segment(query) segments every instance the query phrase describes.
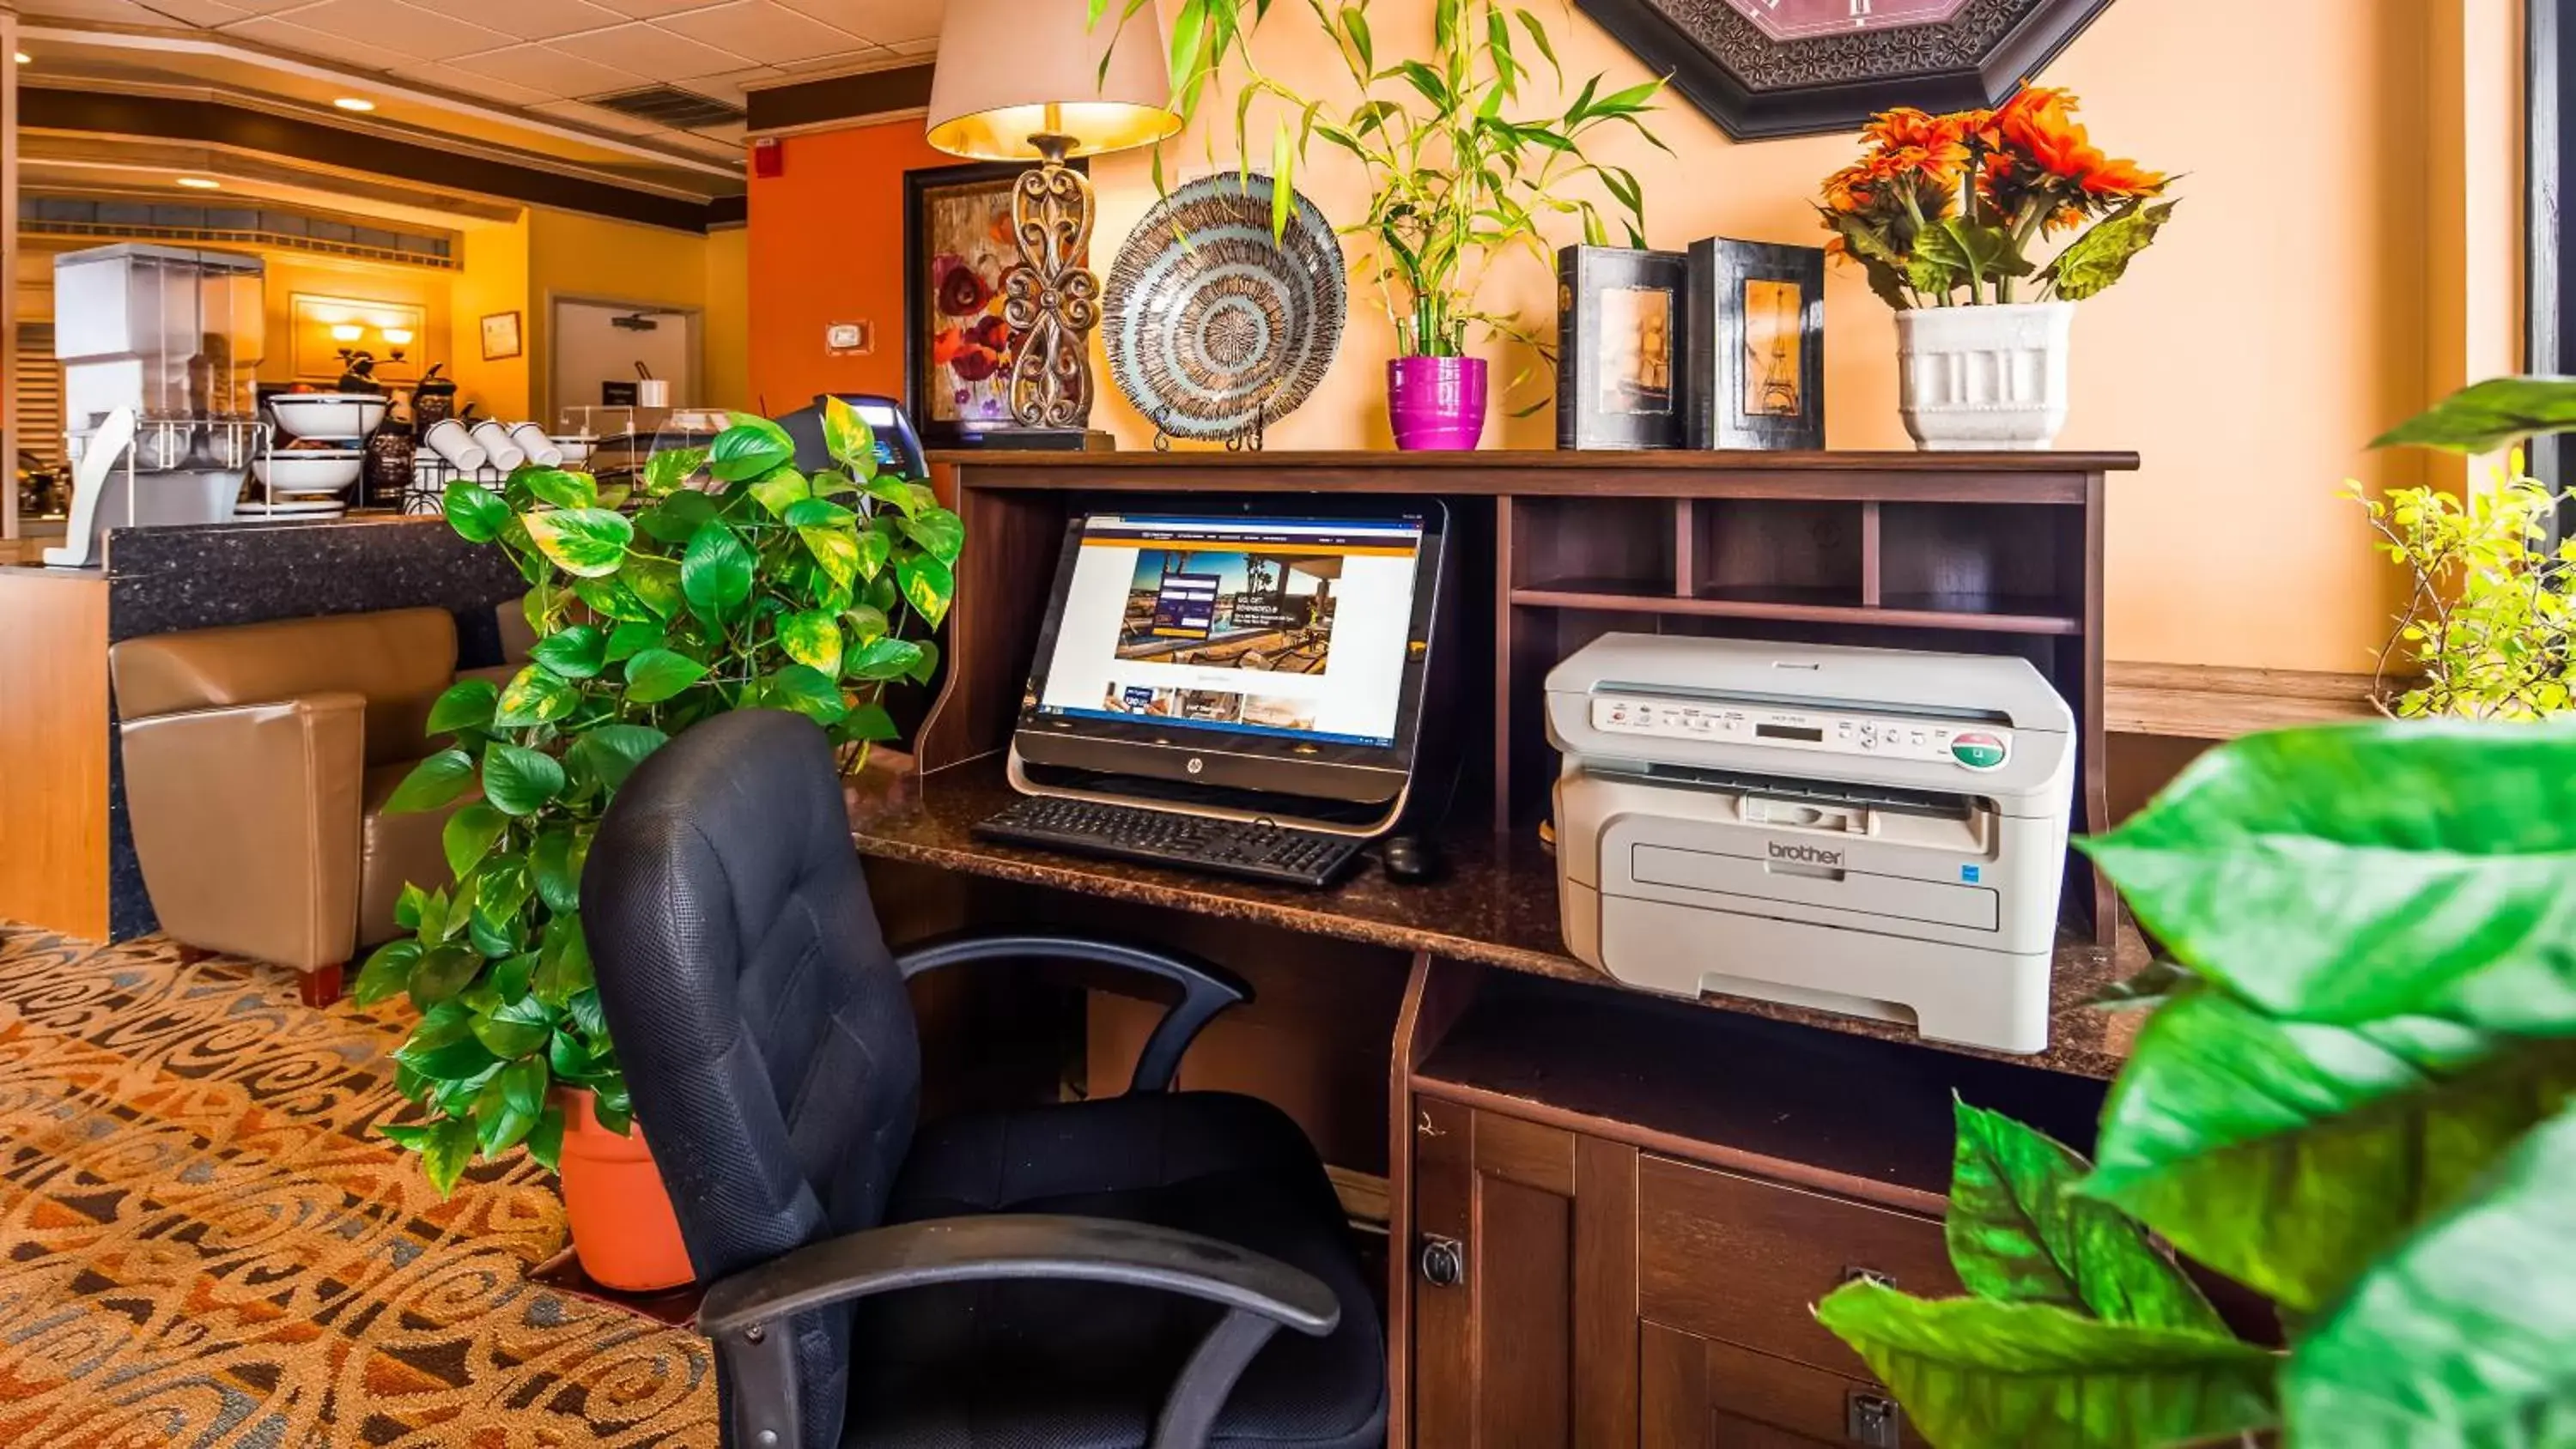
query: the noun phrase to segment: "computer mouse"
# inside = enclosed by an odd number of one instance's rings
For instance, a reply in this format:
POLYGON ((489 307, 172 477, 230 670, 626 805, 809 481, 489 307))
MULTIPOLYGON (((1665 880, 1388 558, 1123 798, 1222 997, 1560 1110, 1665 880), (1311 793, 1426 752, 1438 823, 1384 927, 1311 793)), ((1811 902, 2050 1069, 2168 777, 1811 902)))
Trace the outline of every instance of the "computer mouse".
POLYGON ((1381 862, 1384 873, 1391 880, 1409 883, 1421 883, 1437 879, 1443 872, 1443 863, 1436 849, 1426 840, 1413 835, 1398 835, 1386 839, 1381 848, 1381 862))

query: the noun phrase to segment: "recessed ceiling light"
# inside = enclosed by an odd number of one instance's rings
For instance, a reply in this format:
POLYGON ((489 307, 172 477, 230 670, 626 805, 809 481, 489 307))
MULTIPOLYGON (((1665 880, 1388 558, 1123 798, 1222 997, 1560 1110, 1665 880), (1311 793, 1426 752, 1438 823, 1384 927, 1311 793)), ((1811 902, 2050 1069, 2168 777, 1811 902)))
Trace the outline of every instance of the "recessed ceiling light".
POLYGON ((204 190, 219 189, 220 182, 211 178, 192 176, 176 177, 176 184, 182 187, 204 190))
POLYGON ((353 112, 373 112, 377 107, 373 101, 357 97, 340 97, 331 102, 337 108, 353 112))

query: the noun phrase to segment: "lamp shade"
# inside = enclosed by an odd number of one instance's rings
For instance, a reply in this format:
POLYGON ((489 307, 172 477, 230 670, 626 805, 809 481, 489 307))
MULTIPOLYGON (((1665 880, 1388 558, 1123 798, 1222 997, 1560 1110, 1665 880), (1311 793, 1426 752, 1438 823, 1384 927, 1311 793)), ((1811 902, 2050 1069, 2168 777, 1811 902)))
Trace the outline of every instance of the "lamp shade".
POLYGON ((1087 0, 948 0, 928 110, 928 142, 944 152, 986 160, 1040 160, 1044 153, 1032 138, 1041 135, 1069 137, 1068 155, 1080 156, 1152 144, 1178 132, 1181 122, 1172 110, 1159 21, 1152 4, 1144 6, 1119 29, 1115 4, 1097 28, 1089 26, 1087 0))

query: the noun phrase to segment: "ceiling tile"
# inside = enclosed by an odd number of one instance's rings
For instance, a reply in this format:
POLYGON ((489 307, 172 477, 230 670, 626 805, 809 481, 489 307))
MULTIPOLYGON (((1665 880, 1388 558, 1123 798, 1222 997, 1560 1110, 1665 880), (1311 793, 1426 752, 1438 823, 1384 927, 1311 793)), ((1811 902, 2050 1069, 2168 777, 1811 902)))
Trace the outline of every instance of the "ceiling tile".
POLYGON ((555 97, 597 94, 635 88, 647 83, 643 76, 574 56, 546 45, 528 44, 466 57, 457 62, 458 69, 541 91, 555 97))
POLYGON ((491 74, 450 64, 426 63, 405 68, 402 77, 458 94, 508 106, 526 106, 552 98, 554 93, 500 79, 491 74))
POLYGON ((652 19, 679 12, 707 7, 711 0, 599 0, 599 2, 627 17, 637 19, 652 19))
POLYGON ((253 8, 217 0, 155 0, 149 8, 182 24, 209 28, 248 17, 258 12, 253 8))
POLYGON ((280 49, 378 70, 403 68, 417 63, 420 58, 266 16, 222 26, 222 33, 280 49))
POLYGON ((890 42, 888 48, 898 55, 910 58, 922 58, 932 56, 938 49, 939 41, 937 35, 915 39, 890 42))
POLYGON ((758 86, 783 82, 786 78, 785 73, 775 67, 759 66, 731 73, 692 78, 678 84, 682 89, 738 106, 744 103, 746 90, 758 86))
POLYGON ((21 19, 54 19, 131 24, 166 27, 169 21, 133 0, 28 0, 21 11, 21 19))
POLYGON ((626 17, 589 0, 439 0, 438 9, 446 15, 523 40, 542 40, 621 24, 626 17))
POLYGON ((944 18, 944 0, 781 0, 790 8, 873 43, 889 45, 899 41, 936 41, 944 18))
POLYGON ((623 135, 642 136, 660 133, 665 129, 656 123, 577 101, 549 101, 528 107, 534 113, 597 130, 623 135))
POLYGON ((728 4, 666 17, 655 23, 661 28, 723 47, 757 61, 776 64, 846 51, 858 44, 853 36, 769 0, 735 0, 728 4))
POLYGON ((861 49, 844 51, 786 63, 780 69, 802 75, 830 72, 856 73, 875 68, 884 68, 897 62, 900 58, 886 47, 870 46, 861 49))
POLYGON ((324 0, 320 3, 293 12, 289 18, 296 25, 397 51, 420 60, 437 61, 506 45, 513 37, 396 0, 324 0))
MULTIPOLYGON (((647 24, 632 23, 557 39, 555 49, 655 80, 668 82, 744 69, 748 62, 742 55, 647 24)), ((591 94, 585 89, 572 94, 591 94)))
POLYGON ((656 136, 656 140, 709 159, 739 163, 744 159, 744 143, 739 137, 729 140, 706 134, 681 131, 668 131, 656 136))

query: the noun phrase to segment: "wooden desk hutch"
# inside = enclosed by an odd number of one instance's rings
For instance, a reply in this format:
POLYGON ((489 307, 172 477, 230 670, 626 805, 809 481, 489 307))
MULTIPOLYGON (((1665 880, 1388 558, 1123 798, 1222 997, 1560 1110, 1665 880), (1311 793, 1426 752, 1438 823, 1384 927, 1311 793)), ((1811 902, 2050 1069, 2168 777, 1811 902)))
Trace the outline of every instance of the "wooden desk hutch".
MULTIPOLYGON (((968 530, 943 691, 920 735, 916 776, 877 776, 852 799, 854 837, 881 878, 941 880, 889 914, 895 930, 940 929, 995 910, 1075 917, 1190 943, 1250 976, 1262 997, 1192 1054, 1188 1085, 1274 1084, 1349 1184, 1380 1182, 1388 1234, 1392 1444, 1427 1448, 1915 1444, 1861 1362, 1813 1323, 1807 1307, 1848 1275, 1878 1273, 1912 1289, 1951 1290, 1940 1228, 1954 1092, 2086 1143, 2106 1079, 2126 1053, 2122 1026, 2083 1002, 2143 959, 2108 890, 2071 865, 2048 1051, 2020 1059, 1919 1044, 1907 1027, 1743 1000, 1673 1001, 1621 989, 1563 951, 1553 864, 1535 839, 1556 764, 1540 724, 1541 678, 1554 663, 1604 631, 1631 630, 2021 654, 2044 672, 2074 708, 2081 739, 2077 828, 2108 827, 2103 755, 2102 535, 2105 475, 2136 466, 2127 454, 1486 453, 953 454, 937 459, 968 530), (980 843, 969 827, 1009 801, 1001 767, 1067 518, 1153 494, 1438 496, 1450 505, 1452 595, 1434 643, 1434 684, 1466 783, 1438 831, 1452 863, 1445 880, 1404 886, 1371 870, 1331 891, 1304 892, 980 843)), ((1089 1015, 1091 1076, 1116 1068, 1118 1013, 1089 1015)))

